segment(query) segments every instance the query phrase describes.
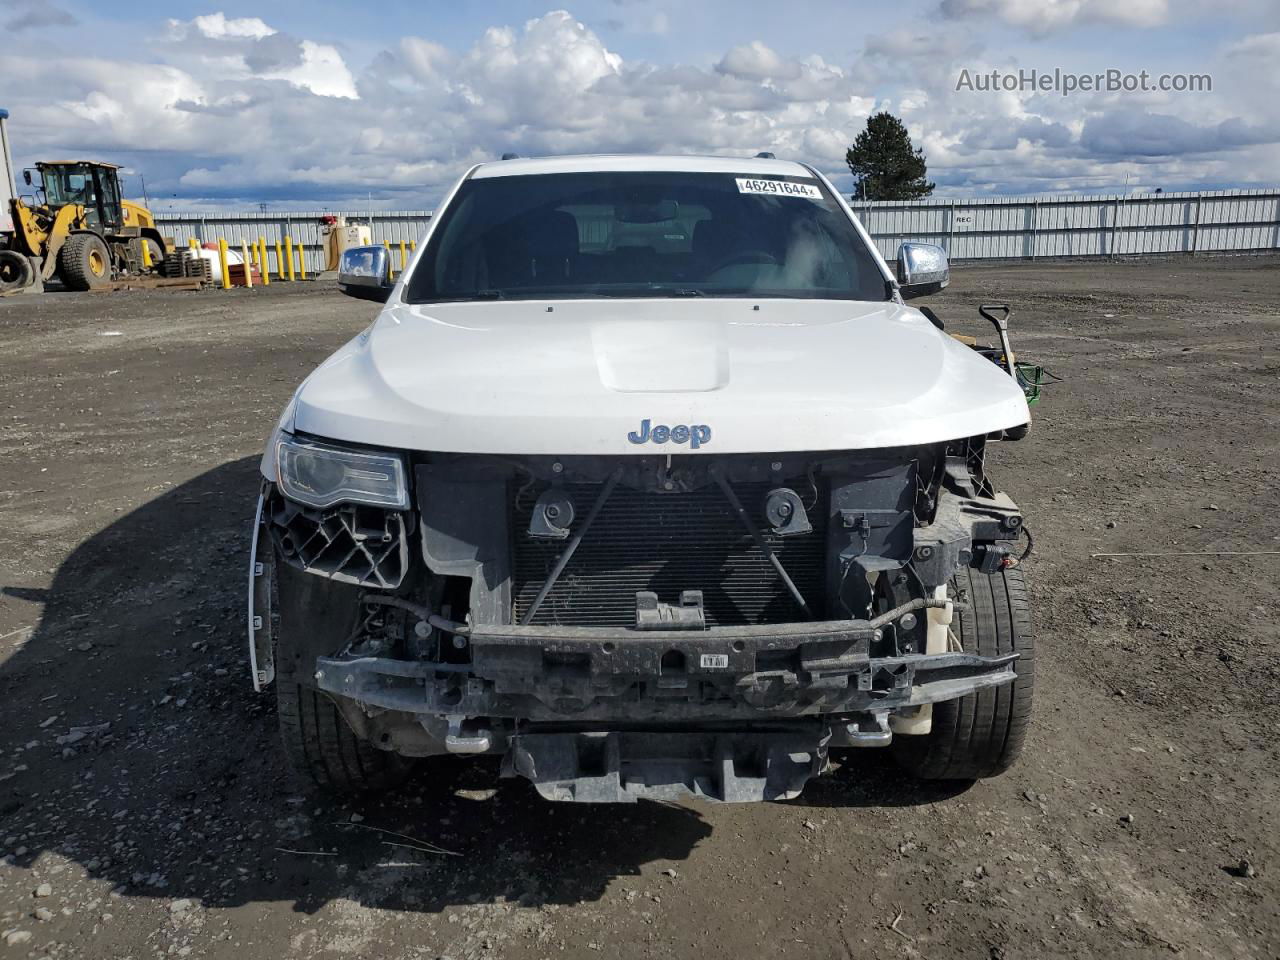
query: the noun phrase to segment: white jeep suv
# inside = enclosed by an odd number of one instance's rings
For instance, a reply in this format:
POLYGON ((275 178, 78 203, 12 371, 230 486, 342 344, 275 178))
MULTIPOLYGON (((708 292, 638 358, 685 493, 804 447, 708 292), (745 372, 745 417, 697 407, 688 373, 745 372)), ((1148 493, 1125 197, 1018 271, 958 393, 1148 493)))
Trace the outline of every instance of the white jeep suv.
POLYGON ((938 291, 949 279, 945 252, 929 245, 903 244, 895 277, 834 187, 811 166, 769 158, 622 156, 507 160, 474 166, 446 196, 412 262, 391 285, 383 247, 348 250, 338 282, 345 292, 386 301, 377 321, 312 372, 290 402, 265 451, 250 578, 250 652, 255 686, 275 682, 285 743, 296 764, 322 784, 347 791, 388 787, 406 776, 417 758, 453 753, 499 756, 503 775, 525 776, 549 800, 624 801, 689 793, 727 802, 794 797, 825 766, 830 748, 887 746, 920 777, 976 778, 1001 773, 1018 755, 1031 708, 1032 640, 1020 560, 1023 521, 1013 501, 994 490, 983 466, 987 444, 1025 433, 1029 406, 1010 372, 943 332, 936 318, 904 304, 904 296, 938 291))

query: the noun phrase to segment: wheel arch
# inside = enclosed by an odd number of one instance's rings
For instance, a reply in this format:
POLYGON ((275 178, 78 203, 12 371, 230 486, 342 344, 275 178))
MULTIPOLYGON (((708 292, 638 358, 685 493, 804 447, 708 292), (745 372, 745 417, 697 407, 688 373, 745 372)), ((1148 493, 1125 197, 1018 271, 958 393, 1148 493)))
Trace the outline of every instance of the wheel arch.
POLYGON ((152 240, 160 247, 160 258, 162 260, 171 252, 163 237, 158 230, 153 226, 146 226, 140 229, 140 236, 146 239, 152 240))

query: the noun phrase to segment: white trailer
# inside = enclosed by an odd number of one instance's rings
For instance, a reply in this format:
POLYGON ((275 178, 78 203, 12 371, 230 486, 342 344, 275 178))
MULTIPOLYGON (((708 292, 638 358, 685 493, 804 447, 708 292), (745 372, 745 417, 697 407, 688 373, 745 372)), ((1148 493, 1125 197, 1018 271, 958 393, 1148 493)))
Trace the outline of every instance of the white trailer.
POLYGON ((13 228, 10 210, 10 202, 17 194, 7 130, 7 124, 9 113, 6 109, 0 108, 0 168, 0 228, 0 233, 12 232, 13 228))

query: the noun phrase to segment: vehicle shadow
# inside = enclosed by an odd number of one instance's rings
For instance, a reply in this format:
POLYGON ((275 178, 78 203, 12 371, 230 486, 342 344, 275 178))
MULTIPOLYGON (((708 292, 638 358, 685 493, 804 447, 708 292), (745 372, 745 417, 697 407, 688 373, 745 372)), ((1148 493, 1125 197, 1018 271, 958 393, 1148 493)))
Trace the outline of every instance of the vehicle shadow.
POLYGON ((825 808, 896 807, 918 806, 950 800, 969 790, 974 782, 962 780, 925 781, 912 776, 901 770, 886 748, 833 750, 831 766, 824 775, 810 780, 801 796, 787 803, 794 805, 825 808))
POLYGON ((569 904, 599 899, 615 877, 637 875, 653 860, 683 860, 712 830, 697 810, 653 802, 620 808, 546 803, 523 781, 498 781, 492 766, 434 761, 406 788, 388 797, 347 806, 307 792, 286 768, 277 741, 274 696, 252 692, 246 665, 244 631, 247 540, 257 488, 255 456, 216 467, 127 514, 79 546, 60 567, 47 591, 5 586, 6 602, 43 603, 39 624, 0 669, 0 689, 9 719, 0 730, 0 837, 8 862, 26 869, 43 857, 73 861, 126 897, 198 900, 211 907, 281 900, 310 913, 338 897, 390 909, 438 911, 449 905, 482 903, 569 904), (424 852, 432 844, 458 855, 424 852))

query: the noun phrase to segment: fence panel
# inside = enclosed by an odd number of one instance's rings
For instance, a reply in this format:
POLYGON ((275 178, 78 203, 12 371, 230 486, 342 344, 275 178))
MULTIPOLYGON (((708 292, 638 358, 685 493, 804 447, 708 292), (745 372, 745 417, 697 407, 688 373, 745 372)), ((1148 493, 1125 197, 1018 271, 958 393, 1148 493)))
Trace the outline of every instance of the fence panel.
MULTIPOLYGON (((1280 188, 1156 194, 866 202, 853 200, 852 206, 886 258, 895 259, 899 243, 909 241, 939 243, 957 260, 1063 258, 1206 252, 1280 250, 1280 188)), ((231 212, 202 214, 169 213, 156 215, 161 230, 185 245, 189 236, 208 243, 224 237, 232 248, 265 238, 274 268, 276 243, 288 236, 303 246, 308 272, 324 267, 320 245, 322 212, 231 212)), ((370 225, 374 242, 391 244, 394 263, 399 264, 399 244, 414 245, 428 228, 430 211, 334 211, 351 222, 370 225)))
POLYGON ((389 243, 393 249, 393 263, 399 271, 399 244, 403 241, 407 248, 416 243, 425 231, 431 216, 429 211, 375 212, 370 220, 369 214, 312 212, 273 213, 229 211, 209 214, 163 213, 156 214, 157 225, 164 236, 173 236, 179 245, 186 246, 192 236, 200 243, 214 243, 222 237, 231 249, 239 250, 242 244, 254 244, 260 237, 267 242, 271 272, 277 274, 276 244, 283 246, 286 237, 291 239, 295 247, 302 245, 304 262, 308 273, 317 272, 325 267, 322 245, 322 218, 328 215, 345 216, 349 223, 370 224, 373 242, 389 243))
POLYGON ((906 240, 937 243, 947 248, 954 260, 1129 255, 1273 250, 1280 249, 1280 189, 1263 189, 1129 195, 1077 196, 869 202, 853 201, 851 205, 887 259, 895 257, 898 244, 906 240))

